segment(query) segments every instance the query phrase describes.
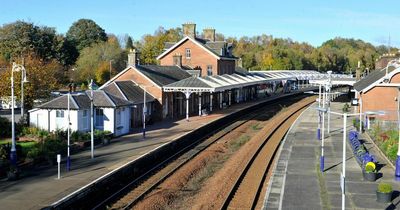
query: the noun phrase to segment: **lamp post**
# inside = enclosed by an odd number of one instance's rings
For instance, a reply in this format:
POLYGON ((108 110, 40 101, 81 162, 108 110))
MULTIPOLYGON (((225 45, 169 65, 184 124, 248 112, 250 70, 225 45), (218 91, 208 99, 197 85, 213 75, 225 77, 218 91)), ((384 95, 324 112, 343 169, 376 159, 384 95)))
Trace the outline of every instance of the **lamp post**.
POLYGON ((94 156, 94 108, 93 99, 94 101, 93 94, 93 90, 96 89, 97 89, 97 85, 93 82, 93 79, 91 79, 91 81, 89 85, 89 87, 91 91, 91 107, 90 111, 91 119, 91 157, 93 160, 94 156))
POLYGON ((144 95, 143 108, 143 136, 144 140, 146 136, 146 116, 147 112, 146 99, 146 88, 147 87, 143 86, 144 95))
POLYGON ((67 171, 70 171, 71 164, 70 155, 70 97, 71 93, 69 92, 68 91, 67 98, 67 117, 68 121, 67 132, 67 158, 66 167, 67 171))
POLYGON ((24 83, 28 83, 28 81, 26 77, 26 72, 25 68, 22 68, 21 73, 21 117, 24 121, 24 83))
POLYGON ((13 62, 12 66, 11 79, 11 103, 12 125, 12 145, 10 153, 10 161, 12 166, 16 168, 17 166, 17 156, 16 149, 15 130, 15 119, 14 110, 15 106, 14 89, 14 79, 13 74, 14 72, 25 71, 25 69, 23 65, 17 64, 14 62, 13 62))

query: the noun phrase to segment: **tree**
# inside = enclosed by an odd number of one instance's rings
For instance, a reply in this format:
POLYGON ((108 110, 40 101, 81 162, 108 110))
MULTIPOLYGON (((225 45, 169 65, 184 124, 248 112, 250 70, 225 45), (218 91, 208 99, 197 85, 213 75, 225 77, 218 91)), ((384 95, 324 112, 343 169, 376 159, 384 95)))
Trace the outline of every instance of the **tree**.
POLYGON ((128 51, 132 49, 134 49, 133 42, 132 38, 129 36, 128 37, 126 43, 125 49, 128 51))
POLYGON ((88 47, 95 43, 107 41, 107 36, 104 30, 92 20, 88 19, 79 19, 78 21, 74 22, 70 28, 69 29, 66 35, 67 40, 72 42, 76 48, 80 51, 86 47, 88 47))
MULTIPOLYGON (((37 56, 32 54, 25 57, 25 67, 29 83, 24 84, 24 98, 25 106, 28 110, 33 107, 33 100, 38 99, 48 98, 51 91, 56 90, 61 86, 57 79, 63 70, 62 66, 54 59, 45 61, 37 56)), ((11 75, 11 66, 8 62, 0 61, 0 66, 6 66, 6 71, 0 71, 0 78, 2 78, 0 81, 0 97, 7 97, 11 95, 11 83, 10 79, 11 75)), ((21 72, 14 72, 14 85, 15 95, 18 101, 20 97, 21 88, 20 90, 21 72)))
POLYGON ((90 79, 95 79, 97 83, 102 84, 109 78, 110 60, 113 71, 113 76, 116 73, 115 68, 118 72, 126 67, 126 63, 127 55, 125 51, 121 48, 117 39, 114 35, 110 35, 108 41, 95 44, 82 50, 78 59, 76 63, 77 69, 74 73, 75 73, 74 78, 76 82, 82 82, 86 81, 90 79), (104 69, 107 69, 107 74, 104 73, 104 69))
POLYGON ((140 55, 140 59, 142 63, 147 64, 157 64, 157 62, 156 57, 163 52, 165 46, 165 42, 177 42, 183 38, 182 32, 182 28, 174 28, 166 30, 162 27, 160 27, 155 31, 154 35, 152 35, 148 34, 143 36, 141 42, 135 47, 138 47, 141 53, 140 55))

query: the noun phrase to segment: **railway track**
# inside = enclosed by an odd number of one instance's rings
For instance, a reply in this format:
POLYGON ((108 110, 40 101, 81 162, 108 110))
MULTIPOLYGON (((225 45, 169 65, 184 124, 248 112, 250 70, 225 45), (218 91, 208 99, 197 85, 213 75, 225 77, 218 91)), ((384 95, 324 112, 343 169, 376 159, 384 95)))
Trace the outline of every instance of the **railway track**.
POLYGON ((136 179, 114 194, 97 205, 94 209, 131 209, 135 204, 146 196, 150 192, 158 186, 180 168, 192 159, 198 154, 232 131, 238 128, 250 120, 257 118, 266 118, 267 116, 271 117, 280 109, 282 104, 288 105, 297 101, 305 97, 306 96, 298 96, 288 99, 279 99, 273 102, 266 108, 260 108, 229 125, 205 138, 200 139, 177 153, 170 158, 161 163, 152 170, 137 179, 136 179), (189 147, 193 147, 195 145, 192 149, 188 150, 189 147), (265 114, 259 114, 260 112, 265 114))
POLYGON ((315 100, 307 100, 291 108, 275 118, 275 120, 263 128, 261 132, 258 133, 258 138, 264 139, 259 142, 258 149, 254 151, 251 158, 250 158, 233 185, 229 192, 228 192, 220 209, 255 209, 257 205, 260 205, 260 196, 262 192, 264 183, 268 173, 271 168, 279 144, 290 127, 305 108, 315 100))

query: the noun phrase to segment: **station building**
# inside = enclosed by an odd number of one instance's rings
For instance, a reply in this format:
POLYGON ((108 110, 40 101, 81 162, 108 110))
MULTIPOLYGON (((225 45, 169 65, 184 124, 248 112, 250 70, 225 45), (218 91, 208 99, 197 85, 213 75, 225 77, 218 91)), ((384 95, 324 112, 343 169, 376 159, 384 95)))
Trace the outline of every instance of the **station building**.
MULTIPOLYGON (((96 102, 95 121, 110 120, 110 125, 95 128, 108 129, 116 135, 123 135, 140 126, 144 118, 148 121, 159 121, 165 119, 177 119, 185 117, 189 120, 190 115, 205 115, 217 109, 223 109, 233 104, 256 99, 261 95, 265 97, 275 94, 288 92, 302 85, 308 85, 309 79, 317 79, 324 76, 316 71, 255 71, 249 72, 239 66, 240 60, 232 54, 232 44, 222 41, 215 41, 215 29, 204 29, 204 37, 196 37, 196 24, 186 22, 183 26, 184 37, 176 43, 166 43, 166 50, 157 57, 161 65, 141 65, 138 51, 132 50, 128 55, 128 63, 127 67, 100 87, 101 94, 94 94, 93 101, 109 101, 108 107, 96 102), (95 99, 101 96, 105 99, 95 99)), ((31 111, 31 125, 53 130, 40 116, 48 110, 66 110, 66 99, 62 100, 57 98, 31 111), (55 103, 59 105, 50 106, 55 103)), ((74 107, 77 111, 77 117, 84 115, 87 105, 74 107)), ((78 124, 83 121, 77 118, 76 125, 72 126, 75 130, 86 130, 78 124)), ((83 97, 90 101, 91 97, 85 92, 83 97)), ((56 117, 56 114, 48 114, 47 118, 56 117)), ((102 125, 101 121, 95 124, 102 125)))

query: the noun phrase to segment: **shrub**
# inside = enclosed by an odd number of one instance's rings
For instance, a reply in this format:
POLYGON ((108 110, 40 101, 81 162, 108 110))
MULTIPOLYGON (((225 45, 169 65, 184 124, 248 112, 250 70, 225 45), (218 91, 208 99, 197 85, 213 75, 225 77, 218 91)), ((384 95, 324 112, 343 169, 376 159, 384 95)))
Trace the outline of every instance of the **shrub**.
POLYGON ((11 121, 10 123, 8 119, 6 119, 8 118, 0 117, 0 137, 6 138, 4 137, 10 137, 11 135, 11 121))
POLYGON ((391 184, 382 182, 378 185, 378 192, 385 193, 389 193, 393 191, 392 186, 391 184))
POLYGON ((347 103, 346 102, 343 106, 342 111, 344 112, 348 112, 349 111, 350 105, 347 103))

